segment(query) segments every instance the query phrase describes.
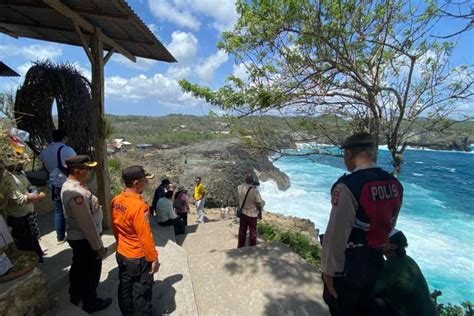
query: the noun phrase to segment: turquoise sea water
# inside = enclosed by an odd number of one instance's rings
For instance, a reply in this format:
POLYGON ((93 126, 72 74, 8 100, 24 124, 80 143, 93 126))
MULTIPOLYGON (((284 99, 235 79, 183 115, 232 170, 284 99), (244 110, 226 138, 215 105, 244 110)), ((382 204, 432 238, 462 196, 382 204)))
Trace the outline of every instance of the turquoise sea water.
MULTIPOLYGON (((444 302, 459 303, 467 300, 474 301, 474 153, 451 152, 420 150, 407 150, 404 157, 405 163, 399 178, 405 189, 404 201, 396 228, 404 231, 407 236, 409 245, 407 251, 419 264, 431 288, 439 289, 444 293, 438 301, 444 302)), ((339 177, 346 172, 342 158, 313 156, 311 160, 304 157, 283 157, 274 163, 291 178, 291 187, 286 191, 279 191, 275 183, 271 181, 262 183, 261 188, 262 195, 266 202, 266 210, 311 219, 319 230, 324 233, 327 224, 331 207, 330 202, 330 188, 339 177)), ((390 171, 388 152, 382 149, 379 153, 379 165, 390 171)))

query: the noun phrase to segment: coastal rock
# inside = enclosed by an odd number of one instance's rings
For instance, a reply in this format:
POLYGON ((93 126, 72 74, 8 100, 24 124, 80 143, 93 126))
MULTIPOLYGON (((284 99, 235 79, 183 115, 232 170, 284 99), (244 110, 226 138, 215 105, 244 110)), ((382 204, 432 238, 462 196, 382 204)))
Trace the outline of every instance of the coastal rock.
MULTIPOLYGON (((206 207, 237 206, 236 190, 238 185, 244 182, 245 173, 254 172, 260 181, 274 180, 281 191, 290 188, 290 181, 288 176, 275 167, 268 157, 269 153, 261 150, 256 150, 247 146, 237 139, 220 140, 204 142, 194 145, 165 150, 152 149, 119 154, 122 166, 136 164, 138 160, 146 169, 155 173, 157 177, 153 188, 164 178, 169 178, 171 181, 186 186, 191 196, 194 185, 194 179, 199 175, 207 188, 207 198, 206 207)), ((145 195, 150 201, 152 193, 150 189, 145 195)))
POLYGON ((208 207, 236 206, 237 202, 236 190, 237 186, 243 182, 246 173, 251 172, 256 173, 260 181, 274 180, 278 185, 279 189, 286 190, 290 185, 288 176, 282 172, 269 161, 267 152, 253 150, 247 147, 237 140, 225 141, 213 141, 187 147, 182 151, 186 158, 186 164, 182 167, 183 171, 179 176, 179 182, 189 188, 193 187, 195 176, 201 176, 203 181, 206 185, 208 193, 206 205, 208 207))
POLYGON ((440 138, 435 141, 431 142, 425 142, 421 141, 413 142, 409 142, 408 145, 413 147, 426 149, 437 150, 458 151, 471 152, 471 145, 470 147, 471 142, 468 137, 461 137, 463 138, 455 137, 446 137, 444 138, 440 138))

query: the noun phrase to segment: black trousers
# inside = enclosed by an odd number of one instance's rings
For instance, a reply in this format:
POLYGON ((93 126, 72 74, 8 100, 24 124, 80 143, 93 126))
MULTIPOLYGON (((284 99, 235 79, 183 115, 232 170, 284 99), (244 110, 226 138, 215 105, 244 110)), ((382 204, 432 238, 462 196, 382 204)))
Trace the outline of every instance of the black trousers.
POLYGON ((116 257, 119 269, 119 279, 118 296, 119 308, 124 316, 133 315, 152 315, 152 299, 153 275, 149 273, 151 269, 151 262, 148 262, 143 258, 134 259, 125 257, 117 252, 116 257))
POLYGON ((174 227, 175 235, 185 234, 185 223, 182 218, 178 217, 174 219, 170 219, 164 222, 159 222, 157 223, 161 226, 169 226, 173 225, 174 227))
POLYGON ((188 224, 188 214, 187 212, 185 213, 178 213, 178 216, 182 218, 185 226, 189 225, 188 224))
POLYGON ((7 225, 12 227, 12 236, 14 240, 16 246, 18 250, 33 251, 37 254, 39 258, 39 262, 43 262, 43 252, 39 243, 37 236, 33 232, 29 223, 28 219, 28 215, 21 217, 15 217, 7 216, 7 225))
POLYGON ((330 294, 325 284, 323 298, 328 306, 332 316, 355 316, 374 315, 375 307, 375 301, 374 288, 376 280, 379 274, 383 270, 384 262, 382 252, 368 247, 362 247, 349 250, 346 250, 346 261, 345 265, 346 275, 334 277, 334 287, 338 296, 337 299, 330 294))
POLYGON ((97 258, 97 252, 91 248, 89 242, 85 239, 80 240, 67 240, 72 249, 73 253, 72 263, 69 275, 70 284, 69 291, 71 301, 79 302, 81 299, 83 302, 83 307, 91 306, 95 304, 97 299, 97 288, 100 278, 102 264, 102 260, 97 258))

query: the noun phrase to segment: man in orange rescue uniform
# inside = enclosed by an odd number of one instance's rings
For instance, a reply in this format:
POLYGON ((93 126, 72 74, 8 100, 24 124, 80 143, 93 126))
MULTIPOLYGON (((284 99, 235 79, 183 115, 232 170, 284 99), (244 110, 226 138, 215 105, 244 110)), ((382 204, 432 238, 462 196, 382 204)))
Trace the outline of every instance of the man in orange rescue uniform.
POLYGON ((122 177, 126 187, 120 194, 114 197, 111 207, 112 227, 117 243, 117 251, 116 256, 119 269, 119 277, 118 300, 120 309, 123 315, 152 315, 152 300, 153 274, 157 272, 160 265, 149 223, 149 207, 141 195, 142 191, 148 185, 148 180, 155 176, 146 173, 142 166, 133 165, 122 170, 122 177))

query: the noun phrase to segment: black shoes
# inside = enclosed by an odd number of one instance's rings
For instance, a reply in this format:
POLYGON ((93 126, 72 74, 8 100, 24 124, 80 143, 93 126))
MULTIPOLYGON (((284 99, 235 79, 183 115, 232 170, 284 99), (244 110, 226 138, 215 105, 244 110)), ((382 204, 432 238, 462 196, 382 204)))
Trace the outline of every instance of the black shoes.
POLYGON ((112 301, 112 299, 110 298, 100 299, 102 298, 97 298, 96 302, 93 304, 88 306, 84 306, 83 304, 83 310, 89 314, 106 309, 107 307, 111 305, 112 301))
POLYGON ((81 299, 77 297, 72 297, 71 295, 70 300, 70 302, 75 305, 78 306, 80 304, 81 300, 81 299))

